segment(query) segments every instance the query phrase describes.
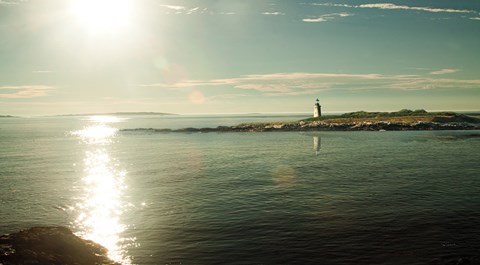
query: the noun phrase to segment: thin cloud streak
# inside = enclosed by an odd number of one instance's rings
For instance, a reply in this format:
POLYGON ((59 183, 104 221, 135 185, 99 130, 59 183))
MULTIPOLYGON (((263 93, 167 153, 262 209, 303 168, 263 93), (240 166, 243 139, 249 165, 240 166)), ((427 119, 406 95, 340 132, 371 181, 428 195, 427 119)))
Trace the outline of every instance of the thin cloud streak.
POLYGON ((449 74, 454 73, 460 71, 459 69, 443 69, 439 70, 430 72, 430 74, 434 75, 438 75, 449 74))
POLYGON ((47 96, 49 91, 53 90, 55 88, 50 86, 36 85, 26 85, 24 86, 0 86, 0 98, 12 99, 31 98, 47 96), (2 90, 7 90, 14 93, 1 93, 2 90))
POLYGON ((192 14, 199 10, 199 7, 194 7, 196 8, 193 8, 187 11, 186 14, 192 14))
MULTIPOLYGON (((218 86, 231 87, 237 89, 255 91, 268 96, 302 95, 309 94, 314 94, 324 90, 370 90, 387 89, 410 90, 443 89, 476 89, 480 88, 480 80, 440 79, 417 75, 398 75, 368 74, 341 74, 319 73, 275 73, 269 74, 246 75, 236 78, 217 79, 209 80, 188 80, 173 84, 155 84, 141 85, 144 87, 155 87, 169 89, 182 89, 200 87, 213 87, 218 86)), ((442 69, 451 71, 454 69, 442 69)))
POLYGON ((301 20, 304 22, 311 22, 309 23, 316 22, 325 22, 340 17, 347 17, 352 16, 352 14, 346 13, 334 13, 330 14, 325 14, 320 16, 316 18, 305 18, 301 20))
POLYGON ((408 90, 419 90, 442 89, 476 89, 480 88, 480 80, 467 80, 445 79, 423 78, 416 78, 418 79, 405 80, 404 82, 394 83, 387 86, 385 88, 408 90))
POLYGON ((173 10, 178 11, 184 10, 187 8, 183 6, 169 5, 159 5, 162 7, 173 10))
POLYGON ((286 14, 281 12, 275 11, 277 12, 264 12, 261 14, 266 15, 271 15, 276 16, 280 15, 284 15, 286 14))
POLYGON ((328 21, 324 18, 320 17, 316 18, 306 18, 301 21, 308 22, 324 22, 328 21))
POLYGON ((450 13, 474 13, 476 12, 471 10, 449 9, 440 8, 424 7, 409 6, 401 5, 397 5, 389 3, 381 3, 377 4, 364 4, 357 6, 360 8, 371 8, 386 9, 393 10, 397 9, 404 10, 413 10, 430 12, 437 13, 441 12, 450 13))
POLYGON ((444 8, 424 7, 414 6, 398 5, 390 3, 382 3, 368 4, 354 5, 344 4, 322 3, 314 3, 311 5, 320 6, 338 7, 357 8, 369 8, 373 9, 394 10, 412 10, 429 12, 438 13, 479 13, 473 10, 460 9, 444 8))
POLYGON ((5 0, 0 0, 0 6, 4 6, 17 5, 24 1, 25 0, 9 0, 11 1, 5 0))
POLYGON ((167 9, 166 14, 183 15, 201 14, 218 15, 233 15, 237 13, 233 12, 216 12, 212 11, 205 7, 198 6, 190 7, 178 5, 159 5, 162 7, 166 9, 167 9))

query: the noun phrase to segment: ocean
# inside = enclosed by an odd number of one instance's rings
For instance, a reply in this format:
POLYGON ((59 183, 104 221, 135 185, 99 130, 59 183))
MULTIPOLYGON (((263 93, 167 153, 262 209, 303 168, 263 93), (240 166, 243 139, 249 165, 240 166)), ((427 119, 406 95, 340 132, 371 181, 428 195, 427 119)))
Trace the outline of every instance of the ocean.
POLYGON ((110 257, 124 264, 467 264, 479 264, 480 242, 480 131, 416 131, 348 132, 166 133, 157 133, 147 130, 123 130, 139 128, 161 128, 212 127, 249 122, 299 120, 307 115, 249 115, 176 116, 81 116, 18 118, 1 118, 0 123, 0 234, 10 233, 33 226, 67 226, 79 236, 96 241, 110 250, 110 257))

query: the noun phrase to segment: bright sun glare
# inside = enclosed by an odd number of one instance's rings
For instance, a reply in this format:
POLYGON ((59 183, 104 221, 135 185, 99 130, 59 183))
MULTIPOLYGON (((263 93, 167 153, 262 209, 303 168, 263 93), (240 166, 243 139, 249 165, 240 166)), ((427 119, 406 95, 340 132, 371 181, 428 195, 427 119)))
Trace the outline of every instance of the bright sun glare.
POLYGON ((132 11, 132 0, 71 0, 70 11, 75 20, 87 30, 92 33, 119 33, 127 27, 128 27, 131 21, 132 11))

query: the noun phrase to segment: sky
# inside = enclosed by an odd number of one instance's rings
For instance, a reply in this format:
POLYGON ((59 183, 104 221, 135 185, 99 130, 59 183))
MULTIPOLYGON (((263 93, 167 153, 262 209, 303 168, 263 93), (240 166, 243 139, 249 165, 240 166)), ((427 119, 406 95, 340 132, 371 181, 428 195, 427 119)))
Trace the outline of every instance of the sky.
POLYGON ((480 111, 480 0, 435 0, 393 1, 363 0, 308 1, 280 0, 0 0, 0 115, 44 115, 123 112, 161 112, 181 114, 230 113, 312 113, 315 99, 319 98, 323 112, 374 111, 394 111, 402 109, 480 111))

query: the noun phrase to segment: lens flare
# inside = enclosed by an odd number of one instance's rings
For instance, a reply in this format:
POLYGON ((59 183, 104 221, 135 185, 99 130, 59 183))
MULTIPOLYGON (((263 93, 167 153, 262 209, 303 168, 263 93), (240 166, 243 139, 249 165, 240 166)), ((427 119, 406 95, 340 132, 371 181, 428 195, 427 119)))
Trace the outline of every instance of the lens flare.
POLYGON ((188 97, 190 101, 191 102, 195 104, 201 104, 205 102, 205 97, 203 93, 197 90, 193 90, 188 96, 188 97))

